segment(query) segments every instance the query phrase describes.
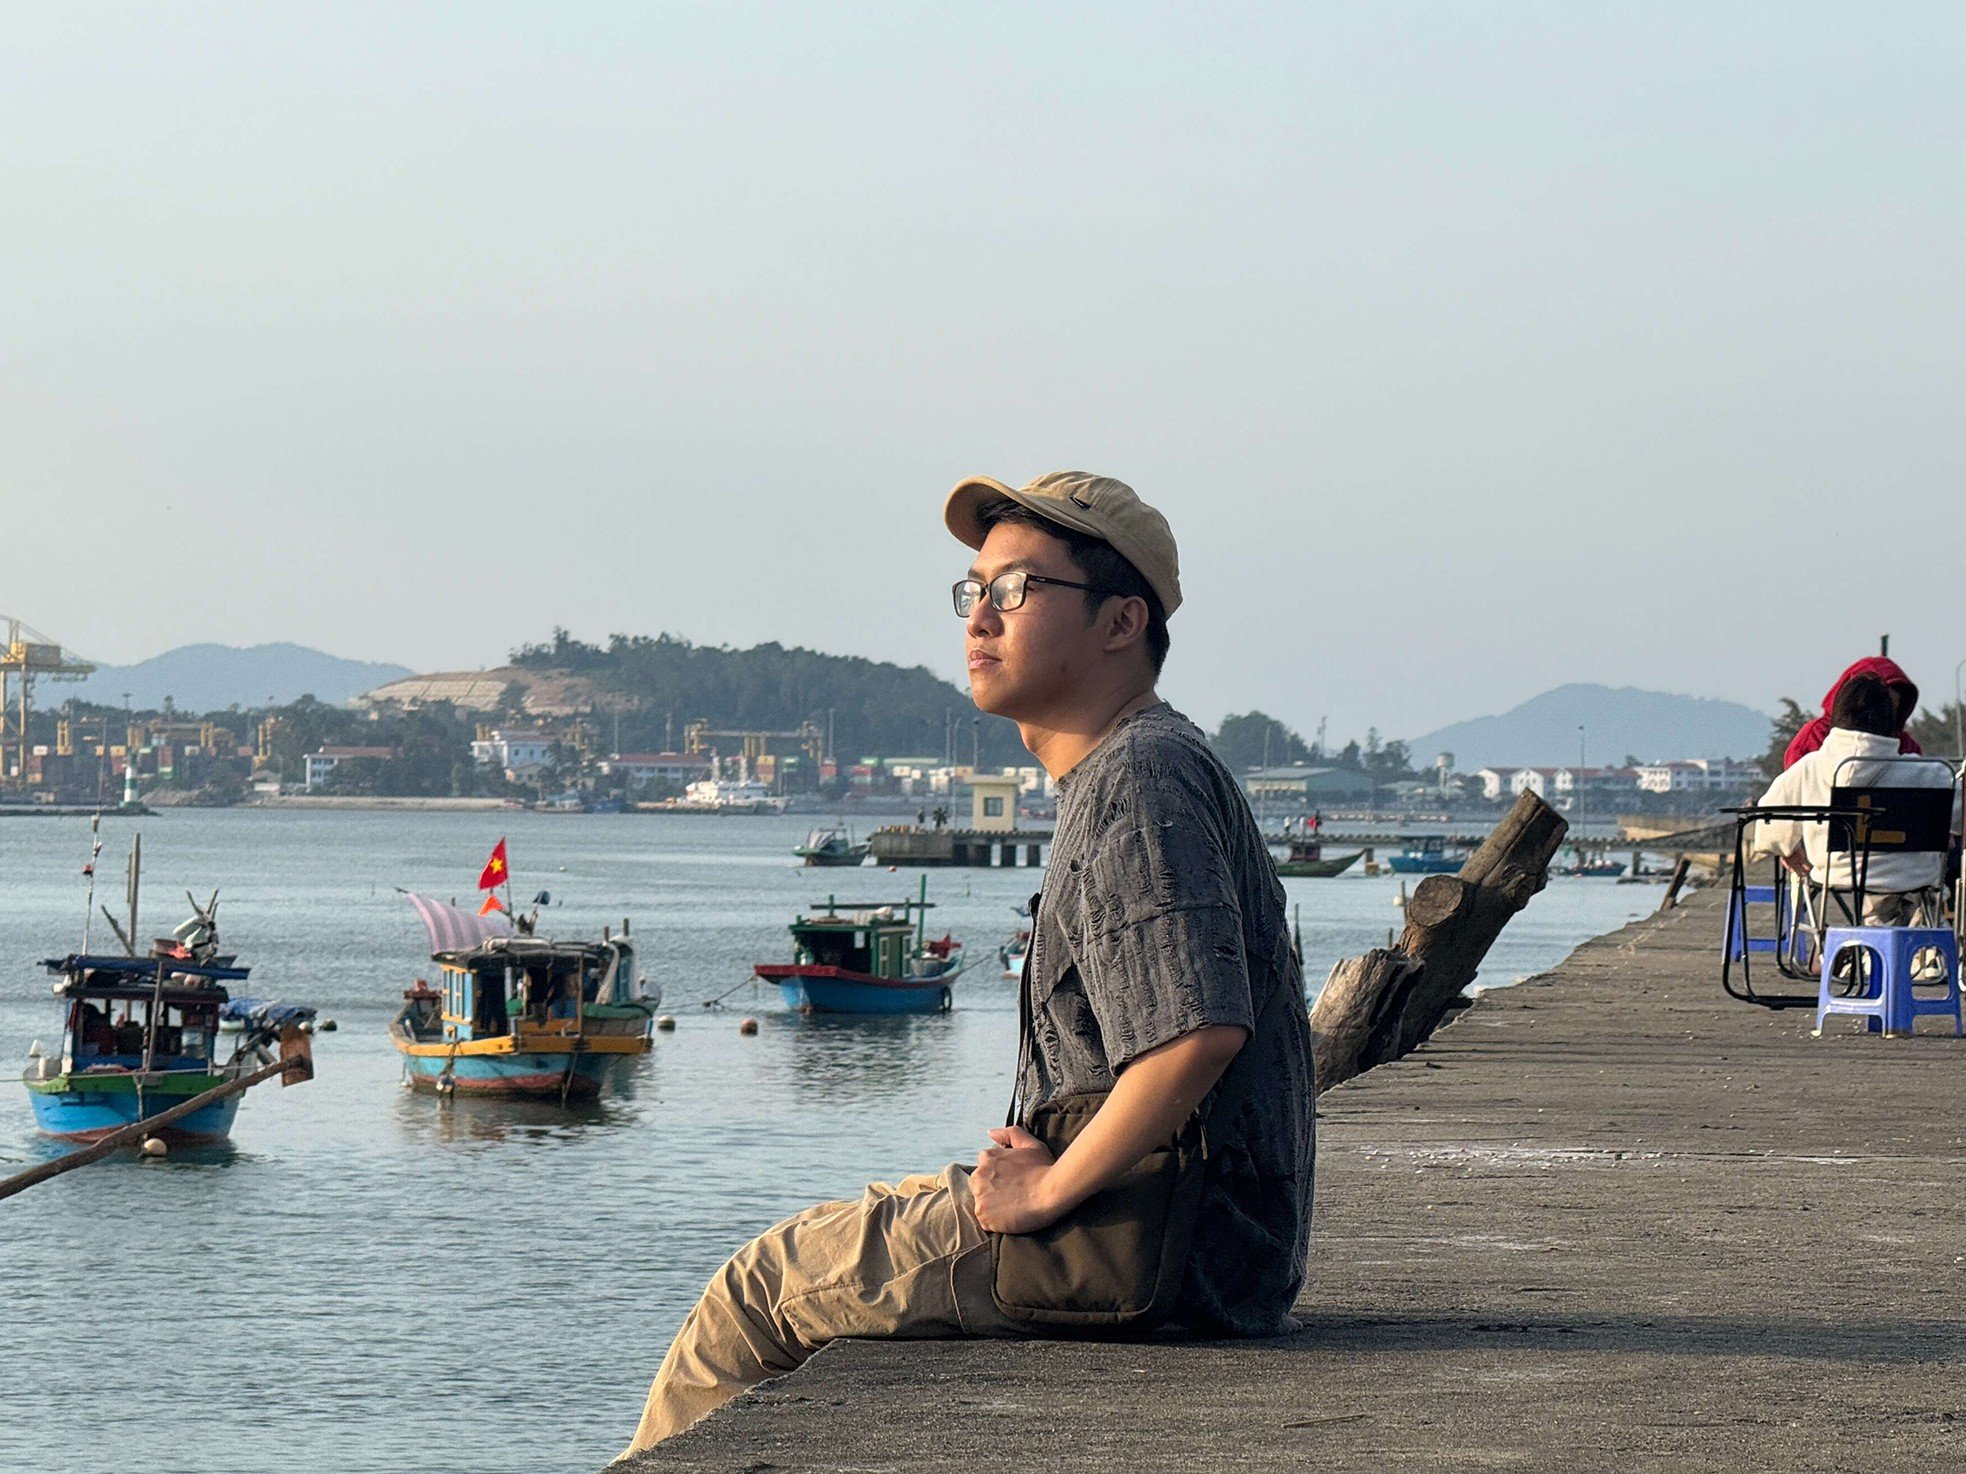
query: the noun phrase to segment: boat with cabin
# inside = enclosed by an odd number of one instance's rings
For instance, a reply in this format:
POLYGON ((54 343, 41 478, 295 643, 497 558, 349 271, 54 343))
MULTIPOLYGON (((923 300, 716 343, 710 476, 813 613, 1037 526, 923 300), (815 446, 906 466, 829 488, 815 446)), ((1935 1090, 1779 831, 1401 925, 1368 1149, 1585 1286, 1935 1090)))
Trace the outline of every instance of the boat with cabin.
POLYGON ((388 1028, 410 1086, 417 1091, 450 1095, 565 1100, 594 1098, 615 1064, 650 1051, 653 1021, 662 997, 635 974, 635 951, 625 918, 619 934, 605 928, 598 942, 552 940, 535 935, 538 907, 512 927, 501 912, 475 915, 458 907, 406 892, 425 924, 438 980, 418 977, 388 1028))
POLYGON ((1395 874, 1450 874, 1458 872, 1469 857, 1469 851, 1461 847, 1449 847, 1441 837, 1427 837, 1389 857, 1387 863, 1395 874))
POLYGON ((1364 851, 1356 850, 1339 856, 1325 856, 1321 839, 1314 832, 1306 835, 1291 835, 1286 838, 1287 853, 1283 859, 1273 858, 1278 876, 1294 878, 1327 878, 1341 874, 1359 860, 1364 851))
POLYGON ((804 1014, 925 1014, 949 1011, 954 998, 950 987, 966 966, 961 943, 949 935, 933 941, 925 938, 925 912, 931 908, 924 876, 919 900, 892 903, 839 902, 829 895, 821 913, 798 915, 790 926, 795 955, 791 963, 759 963, 754 975, 777 985, 789 1009, 804 1014))
POLYGON ((860 866, 871 850, 870 842, 856 840, 851 828, 843 824, 816 828, 809 832, 804 842, 792 851, 808 866, 837 867, 860 866))
POLYGON ((684 799, 672 805, 677 810, 737 815, 754 814, 783 814, 789 805, 789 798, 774 794, 766 784, 744 777, 734 780, 715 778, 691 782, 686 785, 684 799))
MULTIPOLYGON (((122 955, 91 952, 85 929, 84 950, 40 963, 59 979, 52 991, 63 1007, 58 1048, 47 1054, 35 1043, 23 1079, 39 1129, 62 1140, 88 1143, 162 1114, 279 1061, 293 1032, 311 1033, 317 1012, 310 1006, 231 998, 225 984, 247 980, 251 970, 218 949, 217 892, 202 906, 187 894, 195 914, 139 956, 135 948, 141 841, 131 851, 128 929, 104 912, 126 952, 122 955), (236 1034, 222 1059, 221 1027, 236 1034)), ((153 1133, 165 1146, 222 1142, 230 1135, 244 1090, 206 1104, 153 1133)))

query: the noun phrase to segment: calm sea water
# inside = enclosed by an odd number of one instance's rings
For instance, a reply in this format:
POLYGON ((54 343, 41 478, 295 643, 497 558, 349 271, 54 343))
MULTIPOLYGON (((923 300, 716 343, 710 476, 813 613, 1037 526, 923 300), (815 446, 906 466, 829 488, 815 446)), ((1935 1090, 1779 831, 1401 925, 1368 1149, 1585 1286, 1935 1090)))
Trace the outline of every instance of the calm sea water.
MULTIPOLYGON (((949 1015, 893 1020, 801 1020, 745 980, 752 962, 786 957, 791 913, 833 891, 846 901, 911 897, 922 872, 802 871, 790 857, 806 819, 235 811, 179 811, 144 820, 143 935, 161 935, 187 913, 183 891, 220 888, 223 942, 255 970, 250 991, 322 1005, 341 1027, 317 1040, 315 1081, 250 1093, 228 1148, 98 1163, 0 1204, 0 1470, 343 1474, 467 1468, 479 1474, 595 1469, 626 1443, 654 1368, 704 1280, 748 1234, 813 1201, 854 1194, 864 1182, 971 1158, 1004 1110, 1015 1045, 1015 991, 993 957, 1037 871, 931 871, 932 934, 953 930, 979 955, 949 1015), (393 886, 468 898, 484 855, 507 834, 518 894, 553 892, 542 932, 585 937, 631 916, 642 967, 680 1021, 602 1102, 583 1110, 438 1100, 404 1091, 385 1024, 423 962, 421 927, 393 886), (748 1039, 737 1028, 747 1012, 764 1026, 748 1039), (700 1004, 737 986, 724 1010, 700 1004)), ((55 1043, 58 1014, 36 960, 80 944, 88 821, 0 818, 0 1058, 0 1176, 61 1150, 37 1134, 16 1070, 34 1039, 55 1043)), ((1653 888, 1558 879, 1514 922, 1490 956, 1484 982, 1513 981, 1657 903, 1653 888)), ((1301 913, 1310 978, 1397 926, 1396 880, 1350 877, 1285 882, 1301 913)), ((121 859, 136 821, 105 819, 104 889, 121 896, 121 859)))

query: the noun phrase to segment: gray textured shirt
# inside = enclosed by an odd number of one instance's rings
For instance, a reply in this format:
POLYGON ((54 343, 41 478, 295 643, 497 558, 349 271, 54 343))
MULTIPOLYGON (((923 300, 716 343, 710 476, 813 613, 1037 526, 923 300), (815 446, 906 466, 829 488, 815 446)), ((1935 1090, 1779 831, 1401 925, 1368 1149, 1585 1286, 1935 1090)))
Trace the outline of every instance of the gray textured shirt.
MULTIPOLYGON (((1035 926, 1031 962, 1033 1049, 1018 1084, 1021 1117, 1056 1095, 1110 1090, 1121 1067, 1148 1050, 1210 1025, 1250 1026, 1283 969, 1295 970, 1281 888, 1264 842, 1239 788, 1193 724, 1162 703, 1130 716, 1061 780, 1058 820, 1035 926)), ((1177 1316, 1181 1322, 1207 1334, 1268 1334, 1283 1329, 1306 1269, 1313 1183, 1314 1111, 1310 1037, 1300 984, 1293 983, 1243 1049, 1259 1078, 1233 1119, 1208 1118, 1205 1196, 1177 1316)))

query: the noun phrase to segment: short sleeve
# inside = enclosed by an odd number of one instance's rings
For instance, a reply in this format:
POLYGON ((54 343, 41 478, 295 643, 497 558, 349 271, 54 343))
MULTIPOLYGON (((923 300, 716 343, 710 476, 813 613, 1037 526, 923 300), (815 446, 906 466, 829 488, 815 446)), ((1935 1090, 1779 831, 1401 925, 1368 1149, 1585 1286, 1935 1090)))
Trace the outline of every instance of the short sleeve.
POLYGON ((1115 1072, 1141 1054, 1210 1025, 1231 1025, 1253 1030, 1253 1009, 1238 882, 1227 843, 1228 819, 1202 774, 1182 771, 1181 763, 1151 750, 1132 766, 1130 792, 1116 796, 1090 850, 1084 878, 1084 931, 1077 961, 1087 1000, 1099 1028, 1108 1064, 1115 1072))

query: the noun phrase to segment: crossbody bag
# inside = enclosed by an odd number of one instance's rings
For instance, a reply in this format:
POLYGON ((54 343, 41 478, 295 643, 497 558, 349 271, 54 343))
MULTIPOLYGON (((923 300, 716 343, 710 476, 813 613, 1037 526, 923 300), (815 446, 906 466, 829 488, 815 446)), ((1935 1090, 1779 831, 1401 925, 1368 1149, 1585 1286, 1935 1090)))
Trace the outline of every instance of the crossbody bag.
MULTIPOLYGON (((1122 1176, 1049 1226, 1026 1234, 992 1234, 993 1296, 998 1310, 1012 1322, 1030 1330, 1145 1333, 1165 1322, 1176 1309, 1204 1189, 1208 1118, 1218 1110, 1229 1120, 1246 1098, 1256 1075, 1252 1045, 1296 972, 1286 955, 1271 961, 1272 984, 1254 1020, 1249 1039, 1228 1066, 1212 1098, 1193 1111, 1169 1140, 1155 1147, 1122 1176)), ((1107 1100, 1110 1091, 1057 1096, 1036 1108, 1027 1128, 1058 1159, 1107 1100)), ((1032 940, 1019 983, 1019 1086, 1034 1052, 1032 966, 1037 948, 1037 901, 1032 898, 1032 940)), ((1014 1095, 1006 1123, 1016 1125, 1017 1101, 1014 1095)), ((1280 943, 1280 954, 1292 950, 1287 938, 1280 943)))

